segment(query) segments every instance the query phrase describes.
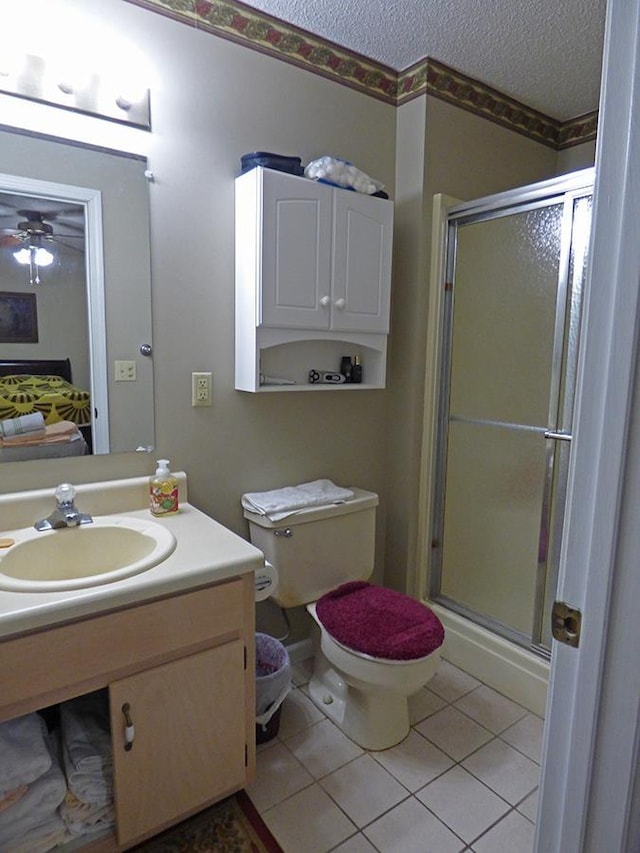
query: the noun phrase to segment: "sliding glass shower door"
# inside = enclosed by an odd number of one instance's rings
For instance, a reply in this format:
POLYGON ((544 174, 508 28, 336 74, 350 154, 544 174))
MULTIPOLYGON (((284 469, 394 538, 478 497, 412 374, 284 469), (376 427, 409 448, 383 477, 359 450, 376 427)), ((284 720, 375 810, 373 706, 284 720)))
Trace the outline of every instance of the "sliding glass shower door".
POLYGON ((549 610, 555 591, 566 487, 581 301, 590 221, 591 185, 576 188, 574 179, 569 190, 558 185, 506 194, 455 208, 449 213, 444 328, 443 377, 440 407, 437 479, 431 569, 431 598, 514 641, 543 652, 550 647, 549 610))

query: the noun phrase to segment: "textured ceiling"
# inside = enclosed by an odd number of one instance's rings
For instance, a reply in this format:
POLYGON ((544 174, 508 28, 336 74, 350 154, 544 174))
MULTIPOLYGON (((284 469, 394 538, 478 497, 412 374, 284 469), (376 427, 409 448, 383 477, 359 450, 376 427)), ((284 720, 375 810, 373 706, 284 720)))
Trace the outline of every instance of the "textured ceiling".
POLYGON ((336 44, 400 71, 427 57, 438 60, 556 119, 564 121, 598 109, 605 10, 605 0, 444 0, 252 0, 246 5, 309 31, 336 44))

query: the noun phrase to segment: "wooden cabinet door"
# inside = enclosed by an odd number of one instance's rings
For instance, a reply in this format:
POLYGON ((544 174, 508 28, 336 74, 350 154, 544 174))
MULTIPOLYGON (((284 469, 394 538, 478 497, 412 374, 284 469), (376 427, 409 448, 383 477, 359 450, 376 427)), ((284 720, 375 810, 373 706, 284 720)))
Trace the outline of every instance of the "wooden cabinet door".
POLYGON ((115 799, 119 844, 125 844, 166 825, 229 791, 243 787, 245 779, 244 644, 237 640, 118 681, 110 685, 110 710, 112 731, 115 799), (125 750, 123 706, 129 703, 129 712, 135 728, 135 736, 131 750, 125 750))
POLYGON ((334 194, 333 249, 333 300, 331 322, 331 329, 335 331, 370 332, 385 333, 389 332, 389 306, 390 302, 393 205, 391 201, 344 190, 336 190, 334 194))
POLYGON ((327 329, 329 325, 331 285, 331 238, 332 188, 302 178, 262 169, 262 228, 261 285, 259 323, 265 326, 313 329, 327 329))

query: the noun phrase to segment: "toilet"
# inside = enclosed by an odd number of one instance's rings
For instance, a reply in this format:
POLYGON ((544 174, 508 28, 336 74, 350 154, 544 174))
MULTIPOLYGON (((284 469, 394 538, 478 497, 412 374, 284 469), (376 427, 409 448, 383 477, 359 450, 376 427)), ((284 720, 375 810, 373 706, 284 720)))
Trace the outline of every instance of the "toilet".
POLYGON ((353 487, 354 497, 346 502, 304 509, 278 522, 245 509, 252 543, 261 550, 278 575, 278 583, 272 597, 283 609, 306 605, 316 627, 314 669, 309 685, 309 695, 347 736, 367 750, 384 750, 402 741, 410 730, 408 698, 426 684, 437 671, 444 634, 440 621, 427 607, 409 596, 368 583, 374 568, 376 494, 353 487))

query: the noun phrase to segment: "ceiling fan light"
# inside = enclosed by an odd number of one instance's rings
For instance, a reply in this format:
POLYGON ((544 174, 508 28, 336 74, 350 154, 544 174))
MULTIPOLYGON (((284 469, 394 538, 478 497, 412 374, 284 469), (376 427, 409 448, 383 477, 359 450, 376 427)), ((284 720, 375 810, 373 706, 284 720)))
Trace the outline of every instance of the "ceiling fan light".
POLYGON ((30 260, 30 250, 24 247, 12 253, 17 262, 24 265, 29 264, 30 260))
POLYGON ((54 259, 54 255, 46 249, 42 247, 38 247, 35 252, 35 263, 39 266, 43 266, 43 267, 51 265, 54 259))

